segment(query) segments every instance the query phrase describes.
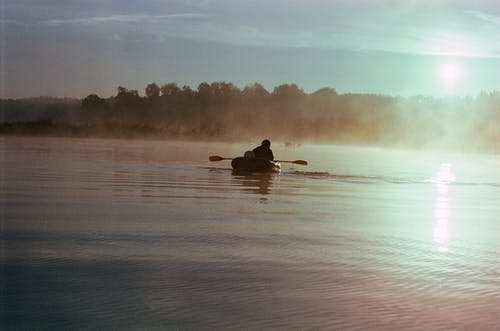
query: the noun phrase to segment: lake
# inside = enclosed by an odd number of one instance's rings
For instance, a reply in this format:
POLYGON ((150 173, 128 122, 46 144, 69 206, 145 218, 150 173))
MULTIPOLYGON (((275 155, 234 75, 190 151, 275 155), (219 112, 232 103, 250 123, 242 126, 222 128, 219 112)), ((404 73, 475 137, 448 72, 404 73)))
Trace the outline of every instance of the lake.
POLYGON ((259 143, 243 144, 142 140, 82 139, 33 137, 0 137, 1 188, 0 329, 368 329, 372 330, 407 329, 496 329, 500 320, 500 158, 496 155, 475 155, 308 144, 292 147, 273 142, 274 155, 281 160, 306 159, 308 166, 283 163, 283 171, 278 174, 233 175, 229 161, 209 162, 208 155, 239 156, 259 143))

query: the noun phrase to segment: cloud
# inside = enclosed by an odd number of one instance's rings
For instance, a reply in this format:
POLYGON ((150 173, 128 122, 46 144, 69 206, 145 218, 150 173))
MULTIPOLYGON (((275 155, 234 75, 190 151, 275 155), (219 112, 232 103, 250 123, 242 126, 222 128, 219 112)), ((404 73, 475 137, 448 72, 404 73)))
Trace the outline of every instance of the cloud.
POLYGON ((110 23, 157 23, 165 20, 186 19, 198 19, 208 17, 204 14, 192 13, 177 13, 179 14, 155 15, 140 14, 126 15, 116 15, 102 16, 86 17, 62 19, 55 19, 45 20, 40 22, 41 25, 50 26, 73 25, 94 25, 110 23))
POLYGON ((479 11, 475 11, 470 10, 464 12, 467 13, 471 15, 475 18, 483 22, 489 23, 495 25, 500 25, 500 16, 497 16, 489 14, 479 11))
POLYGON ((178 38, 247 46, 285 47, 296 48, 315 48, 360 51, 381 51, 385 52, 427 55, 477 57, 500 57, 500 44, 486 40, 485 33, 492 26, 500 25, 500 17, 489 14, 484 11, 468 11, 463 8, 454 8, 442 1, 433 2, 421 0, 402 1, 396 0, 387 0, 378 4, 370 1, 340 5, 318 0, 313 1, 314 5, 304 0, 295 0, 286 3, 282 0, 266 7, 258 0, 259 5, 251 5, 243 2, 236 4, 229 1, 184 0, 192 8, 168 8, 172 12, 186 10, 186 12, 167 14, 156 13, 146 14, 119 14, 65 18, 54 18, 43 20, 37 23, 47 27, 55 27, 76 26, 98 30, 105 26, 107 31, 101 30, 107 35, 119 36, 111 39, 121 41, 139 33, 145 38, 154 37, 154 40, 163 41, 169 38, 178 38), (486 23, 477 25, 477 20, 486 23))

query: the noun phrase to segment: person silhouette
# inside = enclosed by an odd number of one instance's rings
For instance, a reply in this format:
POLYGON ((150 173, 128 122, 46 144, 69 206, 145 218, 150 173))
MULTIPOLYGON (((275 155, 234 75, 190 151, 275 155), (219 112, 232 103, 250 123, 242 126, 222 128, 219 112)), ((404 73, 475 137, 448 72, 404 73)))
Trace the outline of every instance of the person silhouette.
POLYGON ((272 151, 270 148, 271 144, 269 140, 267 139, 266 139, 262 141, 261 145, 253 149, 256 158, 263 158, 272 161, 274 160, 274 156, 272 151))

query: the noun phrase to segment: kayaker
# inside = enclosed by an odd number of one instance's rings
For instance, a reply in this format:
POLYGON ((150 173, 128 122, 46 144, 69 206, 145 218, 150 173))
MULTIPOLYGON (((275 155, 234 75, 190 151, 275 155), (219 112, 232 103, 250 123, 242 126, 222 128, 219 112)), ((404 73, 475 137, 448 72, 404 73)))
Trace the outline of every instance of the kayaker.
POLYGON ((263 158, 272 161, 274 160, 274 156, 272 151, 270 148, 271 142, 267 139, 266 139, 262 141, 261 145, 253 149, 256 158, 263 158))

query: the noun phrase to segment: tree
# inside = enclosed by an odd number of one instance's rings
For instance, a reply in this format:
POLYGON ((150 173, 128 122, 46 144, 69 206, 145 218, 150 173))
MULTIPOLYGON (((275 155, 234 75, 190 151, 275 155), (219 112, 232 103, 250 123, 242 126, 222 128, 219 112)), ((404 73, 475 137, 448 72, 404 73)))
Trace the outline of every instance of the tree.
POLYGON ((274 88, 273 93, 273 95, 283 100, 292 99, 297 99, 304 95, 304 94, 303 90, 298 88, 299 87, 295 84, 284 84, 274 88))
POLYGON ((93 121, 94 120, 101 120, 109 116, 109 106, 106 101, 95 94, 90 94, 82 100, 82 104, 81 102, 84 118, 87 120, 93 121))
POLYGON ((148 84, 145 90, 146 97, 149 99, 155 98, 159 97, 160 93, 160 87, 155 83, 150 83, 152 84, 148 84))
POLYGON ((172 96, 179 95, 181 91, 179 87, 178 87, 176 83, 168 83, 163 85, 162 86, 160 90, 161 90, 161 95, 164 96, 172 96))
POLYGON ((221 82, 213 82, 210 86, 211 91, 214 98, 214 102, 216 106, 224 106, 230 104, 235 98, 239 96, 241 92, 235 85, 231 83, 221 82))
POLYGON ((211 87, 208 83, 204 82, 203 82, 198 85, 198 91, 196 95, 200 105, 203 107, 207 107, 210 103, 212 99, 212 91, 211 87))
POLYGON ((86 110, 90 110, 94 109, 95 110, 108 108, 106 101, 95 94, 90 94, 82 100, 82 107, 86 110))
POLYGON ((141 114, 144 107, 143 103, 143 99, 138 94, 137 90, 129 90, 124 87, 119 86, 118 89, 118 93, 116 97, 115 110, 122 121, 126 121, 139 122, 140 124, 142 118, 141 114))
POLYGON ((245 86, 242 92, 243 99, 248 103, 257 104, 261 104, 267 102, 268 98, 269 98, 270 94, 262 85, 258 83, 253 83, 255 84, 250 84, 245 86))

